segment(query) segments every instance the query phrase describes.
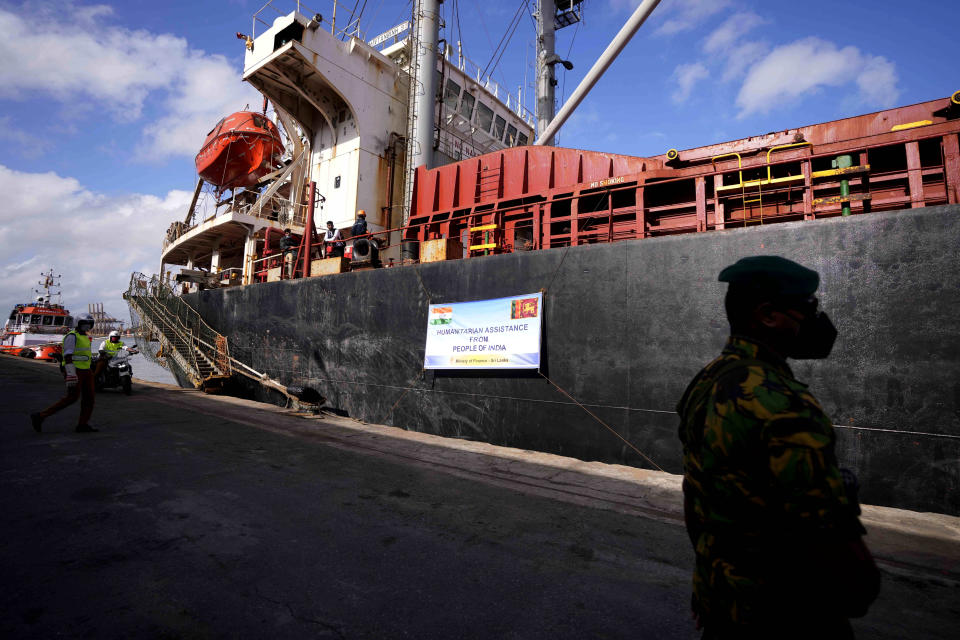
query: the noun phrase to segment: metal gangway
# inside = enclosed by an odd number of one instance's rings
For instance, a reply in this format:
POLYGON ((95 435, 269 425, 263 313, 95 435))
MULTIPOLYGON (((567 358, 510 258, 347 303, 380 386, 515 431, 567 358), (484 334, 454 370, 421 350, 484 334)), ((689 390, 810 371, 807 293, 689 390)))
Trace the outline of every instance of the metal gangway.
POLYGON ((304 409, 314 409, 325 401, 315 391, 301 387, 288 387, 230 356, 227 337, 214 330, 202 318, 197 310, 192 307, 158 276, 148 276, 136 272, 131 275, 129 287, 123 296, 131 311, 131 321, 137 327, 136 338, 141 352, 146 358, 169 368, 170 360, 186 375, 195 388, 210 393, 222 392, 228 380, 236 373, 282 394, 297 407, 304 409), (154 343, 159 343, 159 351, 155 351, 154 343))
POLYGON ((186 375, 195 388, 210 391, 222 388, 233 372, 227 338, 214 330, 200 317, 199 313, 178 296, 169 285, 156 276, 148 277, 141 273, 132 273, 128 289, 123 296, 131 311, 133 323, 139 327, 137 338, 141 353, 150 359, 164 365, 170 360, 186 375), (150 343, 156 341, 161 346, 158 353, 150 343))

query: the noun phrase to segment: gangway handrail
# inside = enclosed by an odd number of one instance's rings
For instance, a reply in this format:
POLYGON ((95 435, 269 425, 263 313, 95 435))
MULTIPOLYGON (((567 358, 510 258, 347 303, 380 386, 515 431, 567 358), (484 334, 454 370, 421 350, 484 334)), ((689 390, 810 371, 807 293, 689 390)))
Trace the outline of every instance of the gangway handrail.
MULTIPOLYGON (((127 297, 133 304, 149 309, 146 319, 156 325, 166 325, 176 336, 190 347, 193 371, 199 379, 200 371, 197 353, 201 355, 218 375, 229 375, 229 356, 225 361, 227 365, 226 370, 222 370, 217 361, 221 359, 218 347, 212 347, 202 337, 206 335, 212 336, 215 343, 222 342, 226 350, 226 337, 213 330, 202 318, 197 311, 185 303, 169 286, 156 276, 150 278, 140 273, 132 273, 127 297), (142 288, 145 295, 136 295, 142 288), (208 347, 209 351, 205 352, 201 344, 208 347)), ((179 354, 185 358, 187 354, 179 354)))
POLYGON ((140 315, 142 323, 157 330, 158 336, 158 340, 161 342, 162 348, 166 348, 171 353, 171 357, 178 362, 194 383, 195 386, 199 386, 200 382, 198 372, 196 372, 195 365, 191 366, 190 362, 163 333, 163 329, 156 325, 162 324, 144 314, 143 309, 135 301, 128 299, 128 304, 130 304, 132 309, 140 315))
MULTIPOLYGON (((160 317, 154 318, 147 318, 155 322, 158 321, 168 327, 182 340, 186 343, 192 344, 194 340, 192 330, 181 321, 179 317, 174 316, 173 319, 179 327, 174 326, 172 321, 160 313, 160 309, 166 309, 158 300, 159 310, 156 305, 146 304, 154 308, 150 309, 160 317)), ((140 300, 149 300, 150 297, 140 296, 140 300)), ((194 362, 195 366, 198 363, 194 362)))
MULTIPOLYGON (((156 315, 153 317, 146 317, 145 319, 154 324, 166 325, 174 334, 177 337, 190 347, 189 357, 192 362, 187 363, 192 364, 190 373, 195 374, 190 376, 197 379, 197 381, 201 381, 199 363, 197 359, 197 351, 209 362, 211 362, 211 367, 218 373, 222 374, 204 353, 195 346, 200 340, 192 329, 186 326, 177 318, 172 319, 180 326, 176 326, 155 307, 150 310, 156 315)), ((183 358, 188 358, 185 354, 180 353, 175 344, 170 343, 170 347, 183 358)), ((147 306, 153 306, 148 303, 147 306)), ((162 327, 160 327, 161 331, 162 336, 162 327)))
POLYGON ((214 330, 203 320, 198 311, 177 296, 172 289, 157 276, 149 277, 136 272, 131 275, 131 283, 124 297, 139 314, 142 321, 158 329, 162 340, 182 359, 187 359, 162 332, 163 325, 189 346, 193 360, 192 371, 187 371, 197 387, 203 385, 197 356, 204 358, 216 375, 223 376, 237 373, 279 392, 288 398, 299 402, 299 398, 289 392, 284 385, 231 356, 227 337, 214 330), (197 322, 195 326, 185 325, 180 312, 197 322), (168 303, 175 300, 176 310, 169 308, 156 292, 165 296, 168 303), (213 339, 213 345, 203 335, 204 329, 213 339), (142 288, 144 295, 135 295, 142 288))
POLYGON ((159 337, 183 362, 184 368, 197 385, 201 382, 195 350, 191 348, 190 355, 180 353, 175 344, 168 339, 163 333, 164 326, 170 329, 173 334, 185 343, 192 346, 193 338, 189 331, 177 318, 172 318, 181 328, 176 327, 172 321, 147 301, 148 296, 141 296, 127 295, 127 301, 132 307, 136 307, 141 319, 152 325, 158 330, 159 337), (144 313, 145 309, 150 313, 144 313))

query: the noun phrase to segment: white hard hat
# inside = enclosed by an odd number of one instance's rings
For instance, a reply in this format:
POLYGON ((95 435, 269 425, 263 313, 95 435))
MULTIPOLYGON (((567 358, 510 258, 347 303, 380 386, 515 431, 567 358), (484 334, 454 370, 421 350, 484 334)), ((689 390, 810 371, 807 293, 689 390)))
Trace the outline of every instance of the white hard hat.
POLYGON ((120 337, 120 333, 118 330, 114 330, 109 333, 108 337, 111 338, 115 337, 119 338, 120 337))
POLYGON ((95 320, 91 313, 85 313, 78 315, 75 321, 75 328, 80 329, 82 324, 86 325, 85 328, 87 330, 92 329, 95 324, 95 320))

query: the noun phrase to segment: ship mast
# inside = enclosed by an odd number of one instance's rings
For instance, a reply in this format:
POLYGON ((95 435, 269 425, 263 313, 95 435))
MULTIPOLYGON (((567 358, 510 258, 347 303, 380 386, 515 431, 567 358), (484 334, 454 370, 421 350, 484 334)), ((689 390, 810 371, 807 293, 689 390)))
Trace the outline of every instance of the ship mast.
POLYGON ((408 140, 406 158, 407 178, 405 182, 404 207, 404 225, 407 221, 412 203, 412 188, 416 167, 423 165, 428 169, 434 167, 433 144, 435 120, 437 50, 439 34, 439 18, 438 9, 443 0, 415 0, 411 36, 410 83, 408 109, 408 140))
MULTIPOLYGON (((535 14, 537 29, 537 77, 536 110, 538 135, 545 131, 555 116, 555 89, 557 82, 555 75, 555 65, 560 63, 568 70, 573 69, 573 63, 561 59, 555 52, 555 30, 580 22, 582 0, 538 0, 537 9, 535 14)), ((555 140, 553 134, 541 143, 547 146, 554 146, 555 140)))
MULTIPOLYGON (((554 117, 555 101, 555 93, 554 88, 557 83, 555 78, 554 65, 549 61, 557 57, 555 53, 555 38, 554 15, 556 11, 556 4, 554 0, 538 0, 538 6, 536 14, 537 28, 537 98, 536 103, 537 129, 538 133, 544 131, 554 117)), ((553 146, 555 141, 552 135, 542 143, 547 146, 553 146)))
POLYGON ((443 0, 417 0, 416 24, 418 47, 414 54, 417 58, 417 74, 415 80, 415 88, 416 94, 414 118, 414 142, 416 147, 413 166, 424 165, 429 169, 434 167, 433 142, 435 123, 435 106, 437 90, 436 75, 439 22, 438 9, 443 0))
MULTIPOLYGON (((536 145, 547 145, 552 144, 553 137, 619 54, 657 6, 661 0, 643 0, 600 57, 594 64, 563 106, 560 111, 544 129, 538 128, 536 145)), ((580 4, 575 0, 563 0, 563 4, 580 4)), ((554 62, 561 62, 558 57, 554 62)))

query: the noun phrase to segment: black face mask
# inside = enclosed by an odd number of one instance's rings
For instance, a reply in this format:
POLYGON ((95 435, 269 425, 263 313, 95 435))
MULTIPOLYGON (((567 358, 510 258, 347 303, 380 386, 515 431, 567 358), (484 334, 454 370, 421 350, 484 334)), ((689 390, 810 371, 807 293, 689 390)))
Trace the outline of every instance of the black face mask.
POLYGON ((800 323, 800 327, 797 337, 793 342, 787 356, 794 359, 823 359, 829 356, 838 333, 827 314, 821 311, 816 311, 812 314, 806 315, 804 320, 800 323))

